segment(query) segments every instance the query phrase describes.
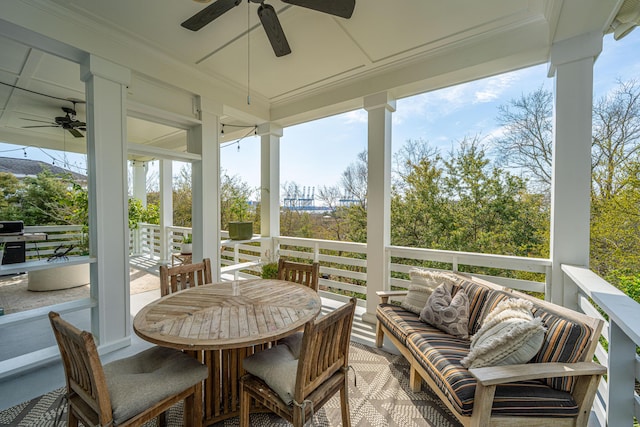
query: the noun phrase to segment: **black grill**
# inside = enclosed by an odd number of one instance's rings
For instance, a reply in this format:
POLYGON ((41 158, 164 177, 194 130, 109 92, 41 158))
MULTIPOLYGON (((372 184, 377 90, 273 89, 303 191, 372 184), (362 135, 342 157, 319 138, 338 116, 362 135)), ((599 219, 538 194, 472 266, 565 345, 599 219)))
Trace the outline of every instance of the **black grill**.
MULTIPOLYGON (((18 242, 5 242, 4 255, 3 254, 2 264, 9 264, 22 263, 26 261, 25 241, 20 241, 18 242)), ((4 237, 22 235, 24 234, 24 225, 22 221, 0 221, 0 237, 4 237)))

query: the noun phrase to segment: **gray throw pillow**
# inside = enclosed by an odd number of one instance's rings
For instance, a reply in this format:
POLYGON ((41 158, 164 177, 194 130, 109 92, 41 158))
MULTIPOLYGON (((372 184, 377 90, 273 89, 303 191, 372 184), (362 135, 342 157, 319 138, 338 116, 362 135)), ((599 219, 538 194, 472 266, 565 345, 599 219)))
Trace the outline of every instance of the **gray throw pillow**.
POLYGON ((452 296, 452 290, 453 286, 449 283, 444 283, 435 289, 429 298, 420 314, 420 320, 454 336, 462 338, 468 338, 469 304, 469 299, 465 292, 460 288, 456 294, 452 296))

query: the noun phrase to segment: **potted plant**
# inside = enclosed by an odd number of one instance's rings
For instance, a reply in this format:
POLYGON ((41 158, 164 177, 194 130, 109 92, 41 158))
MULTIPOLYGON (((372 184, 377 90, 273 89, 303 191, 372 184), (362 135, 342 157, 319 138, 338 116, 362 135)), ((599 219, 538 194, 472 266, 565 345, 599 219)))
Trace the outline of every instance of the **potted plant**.
POLYGON ((262 266, 261 274, 261 278, 266 279, 276 279, 278 274, 278 262, 277 257, 271 256, 271 251, 267 250, 264 257, 266 262, 262 266))
POLYGON ((192 235, 190 234, 185 234, 183 237, 181 245, 181 254, 191 254, 192 252, 192 235))
POLYGON ((253 236, 253 222, 249 221, 245 221, 245 217, 248 213, 250 209, 249 203, 244 198, 236 197, 231 201, 230 210, 233 218, 238 219, 235 221, 229 221, 228 226, 229 238, 232 240, 250 240, 253 236))

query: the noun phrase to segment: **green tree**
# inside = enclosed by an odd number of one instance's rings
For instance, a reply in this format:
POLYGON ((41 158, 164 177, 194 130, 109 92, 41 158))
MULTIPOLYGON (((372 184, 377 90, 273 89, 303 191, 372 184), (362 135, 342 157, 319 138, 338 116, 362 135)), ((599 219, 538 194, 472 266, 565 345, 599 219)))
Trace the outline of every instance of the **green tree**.
POLYGON ((18 194, 16 204, 20 206, 21 212, 20 217, 26 225, 53 225, 68 224, 87 223, 86 210, 80 209, 85 213, 83 218, 78 218, 78 212, 74 203, 77 193, 84 191, 80 186, 74 185, 71 174, 53 174, 50 170, 45 169, 35 177, 26 177, 22 182, 23 189, 18 194))
POLYGON ((450 152, 446 158, 431 154, 433 158, 422 158, 413 165, 405 180, 403 193, 394 192, 392 203, 392 244, 418 247, 465 251, 537 256, 546 241, 545 224, 547 216, 541 198, 527 194, 525 181, 496 166, 492 166, 478 137, 461 141, 457 150, 450 152))
POLYGON ((153 204, 148 204, 145 208, 139 199, 133 198, 128 198, 128 211, 129 229, 137 229, 139 223, 158 224, 160 223, 159 218, 159 209, 157 205, 153 204))
POLYGON ((180 170, 179 175, 175 178, 172 186, 173 206, 173 224, 177 226, 188 227, 192 227, 192 190, 191 179, 192 173, 191 164, 187 162, 180 170))
POLYGON ((441 188, 443 171, 437 166, 441 160, 438 155, 431 158, 426 157, 405 163, 410 167, 401 187, 405 190, 401 193, 394 190, 391 202, 391 240, 394 245, 429 248, 443 248, 444 226, 447 222, 442 219, 446 202, 441 188))
POLYGON ((592 202, 591 251, 591 268, 596 272, 604 277, 610 277, 612 270, 627 275, 640 273, 640 164, 636 163, 636 173, 630 173, 626 180, 620 184, 621 189, 609 197, 593 197, 592 202))
POLYGON ((22 186, 20 182, 13 174, 5 173, 0 173, 0 218, 7 220, 18 220, 21 213, 20 204, 20 194, 22 186))

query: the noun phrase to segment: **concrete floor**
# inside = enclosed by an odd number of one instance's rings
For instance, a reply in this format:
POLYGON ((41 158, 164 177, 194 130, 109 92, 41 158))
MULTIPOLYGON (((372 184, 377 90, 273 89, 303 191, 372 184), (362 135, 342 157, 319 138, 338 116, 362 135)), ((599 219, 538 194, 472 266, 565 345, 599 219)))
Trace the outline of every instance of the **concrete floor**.
MULTIPOLYGON (((60 360, 48 365, 34 369, 26 373, 17 375, 0 380, 0 410, 8 408, 39 396, 48 392, 64 386, 64 373, 60 360)), ((42 326, 35 322, 31 322, 29 328, 34 331, 3 331, 0 341, 0 356, 3 349, 20 348, 22 355, 28 342, 34 342, 41 348, 56 344, 47 321, 42 326), (25 335, 30 340, 24 340, 25 335)), ((362 315, 365 308, 357 307, 352 334, 352 340, 373 347, 375 339, 375 326, 362 322, 362 315)), ((149 347, 151 344, 140 339, 131 330, 131 345, 123 349, 101 356, 103 363, 129 356, 149 347)), ((131 295, 131 313, 132 319, 142 307, 160 297, 159 289, 131 295)), ((90 329, 88 310, 68 314, 65 318, 81 329, 90 329)), ((322 313, 327 313, 342 303, 331 300, 323 299, 322 313)), ((391 351, 396 350, 389 344, 385 342, 385 349, 391 351)))

